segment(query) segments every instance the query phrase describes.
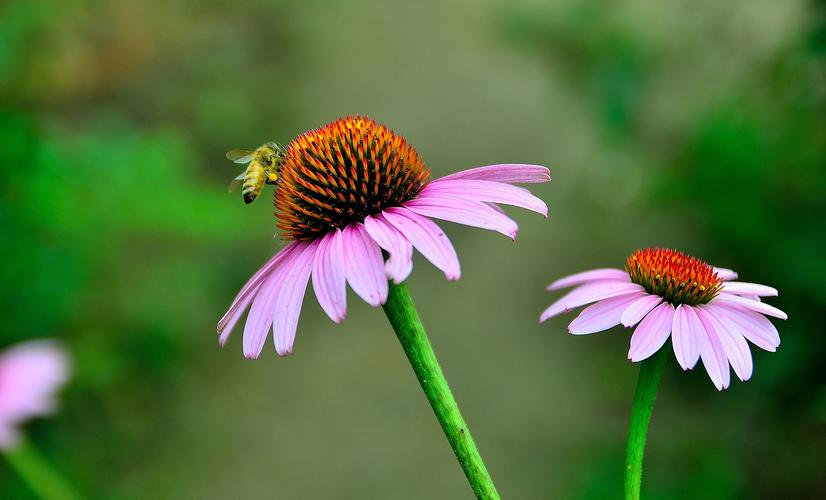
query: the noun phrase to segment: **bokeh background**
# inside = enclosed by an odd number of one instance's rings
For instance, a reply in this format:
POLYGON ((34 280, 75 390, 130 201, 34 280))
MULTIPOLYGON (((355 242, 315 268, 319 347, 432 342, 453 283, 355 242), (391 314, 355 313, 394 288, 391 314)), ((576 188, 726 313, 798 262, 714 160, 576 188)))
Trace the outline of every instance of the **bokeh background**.
MULTIPOLYGON (((617 498, 621 490, 625 432, 637 368, 626 361, 627 330, 576 339, 566 334, 567 316, 539 326, 536 317, 553 298, 543 291, 548 281, 583 269, 621 265, 629 252, 650 244, 676 247, 782 291, 772 302, 789 313, 777 354, 755 351, 754 379, 718 394, 702 369, 685 373, 670 361, 652 422, 643 489, 648 498, 822 498, 826 493, 826 339, 822 319, 826 306, 826 3, 800 0, 560 1, 360 2, 231 0, 6 0, 0 4, 0 285, 1 346, 37 336, 64 338, 75 359, 75 375, 57 416, 26 426, 31 439, 51 461, 93 498, 144 499, 306 498, 355 499, 470 498, 470 491, 382 312, 352 298, 348 321, 332 324, 312 299, 306 300, 293 357, 278 359, 270 345, 257 363, 242 359, 239 336, 220 350, 214 326, 243 281, 279 247, 268 194, 248 207, 225 187, 240 169, 223 158, 227 149, 289 139, 343 115, 364 113, 400 131, 418 148, 435 175, 501 161, 550 165, 554 182, 534 188, 551 208, 549 220, 514 210, 522 231, 515 244, 498 235, 444 224, 463 261, 463 280, 449 283, 421 258, 409 283, 438 355, 501 492, 507 498, 617 498)), ((29 498, 29 491, 0 459, 0 498, 29 498)))

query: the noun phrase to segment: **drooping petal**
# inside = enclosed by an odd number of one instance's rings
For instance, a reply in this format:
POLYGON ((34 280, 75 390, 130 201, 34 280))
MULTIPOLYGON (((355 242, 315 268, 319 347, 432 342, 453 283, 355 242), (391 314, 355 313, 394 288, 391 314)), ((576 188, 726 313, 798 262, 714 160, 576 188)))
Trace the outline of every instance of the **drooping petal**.
POLYGON ((495 203, 516 206, 542 214, 547 217, 548 210, 546 204, 540 199, 532 194, 526 189, 501 182, 463 179, 444 179, 440 182, 431 183, 422 190, 421 196, 438 195, 445 196, 473 201, 495 203))
POLYGON ((542 166, 529 164, 496 164, 466 170, 454 173, 432 181, 434 183, 449 180, 463 179, 476 180, 483 180, 510 183, 542 183, 550 180, 550 173, 548 169, 542 166))
POLYGON ((604 281, 585 284, 573 290, 549 306, 542 314, 539 321, 542 322, 554 316, 580 306, 601 300, 644 291, 641 286, 631 283, 612 281, 604 281))
POLYGON ((319 239, 297 251, 295 257, 286 272, 275 302, 275 310, 272 325, 275 348, 278 355, 283 356, 291 354, 296 333, 297 325, 311 271, 315 261, 319 239))
POLYGON ((242 288, 233 301, 228 310, 219 321, 217 329, 221 339, 221 345, 223 345, 240 317, 243 313, 256 293, 261 284, 266 278, 272 270, 289 252, 289 245, 281 250, 267 261, 247 282, 242 288))
POLYGON ((337 227, 335 230, 331 231, 319 241, 312 273, 312 281, 314 290, 319 303, 322 308, 332 321, 339 323, 345 319, 347 314, 346 297, 346 273, 342 234, 337 227))
POLYGON ((731 328, 727 321, 718 316, 716 313, 719 309, 710 309, 706 306, 699 306, 699 308, 705 310, 707 316, 712 322, 720 340, 724 351, 729 362, 735 373, 741 381, 746 381, 751 377, 753 370, 753 363, 750 351, 746 341, 737 328, 731 328))
POLYGON ((662 301, 662 298, 656 295, 649 295, 641 297, 632 303, 622 314, 620 320, 625 327, 631 327, 641 320, 662 301))
POLYGON ((728 281, 722 284, 721 290, 727 293, 745 296, 748 298, 751 296, 759 297, 764 296, 777 296, 778 292, 775 288, 764 285, 751 283, 728 281))
POLYGON ((771 352, 775 352, 781 341, 779 334, 775 326, 767 318, 760 314, 733 304, 714 302, 707 305, 708 309, 717 311, 717 317, 722 317, 738 327, 742 335, 749 341, 758 347, 771 352))
POLYGON ((412 257, 412 244, 393 226, 380 215, 374 216, 366 216, 364 223, 364 228, 373 240, 383 249, 388 252, 389 257, 385 264, 385 270, 387 277, 397 284, 403 282, 410 274, 413 266, 412 257))
POLYGON ((559 289, 571 287, 593 281, 597 281, 610 280, 631 282, 628 275, 624 270, 605 268, 603 269, 598 269, 582 272, 559 279, 549 285, 546 290, 551 291, 559 289))
POLYGON ((696 325, 699 321, 691 306, 681 304, 676 307, 673 320, 671 337, 673 350, 680 366, 685 370, 691 369, 696 363, 699 357, 699 345, 697 339, 696 325))
POLYGON ((351 287, 365 302, 375 307, 385 303, 388 295, 388 283, 384 268, 384 261, 379 247, 366 231, 361 223, 353 223, 344 229, 343 234, 344 251, 346 264, 346 278, 351 287))
POLYGON ((666 302, 659 305, 644 318, 632 335, 630 348, 628 354, 629 359, 634 362, 641 361, 648 358, 660 349, 664 344, 668 338, 671 331, 674 313, 674 308, 671 304, 666 302))
POLYGON ((713 323, 709 320, 707 312, 697 308, 693 309, 699 318, 703 328, 704 335, 699 337, 700 343, 700 356, 704 366, 709 376, 717 389, 722 390, 728 388, 730 381, 730 373, 728 360, 718 334, 714 328, 713 323))
POLYGON ((697 314, 696 309, 692 306, 684 305, 684 315, 688 320, 689 333, 691 336, 691 349, 686 355, 686 359, 689 369, 693 369, 699 360, 700 358, 700 339, 706 336, 703 325, 697 314))
POLYGON ((428 219, 412 212, 406 208, 396 207, 384 211, 382 216, 409 240, 417 250, 435 266, 443 271, 448 280, 458 280, 461 274, 459 261, 455 251, 446 234, 434 223, 428 219))
POLYGON ((762 302, 723 292, 713 299, 712 303, 717 301, 736 304, 759 313, 785 320, 789 317, 783 311, 762 302))
POLYGON ((738 273, 730 269, 717 267, 713 267, 714 272, 716 272, 718 277, 723 281, 727 281, 737 279, 738 273))
POLYGON ((594 303, 583 310, 570 324, 568 328, 570 333, 577 335, 590 334, 607 330, 619 324, 621 314, 628 306, 632 302, 643 295, 643 292, 639 292, 607 299, 594 303))
POLYGON ((426 217, 431 217, 479 228, 496 231, 512 239, 516 238, 518 227, 516 223, 505 215, 493 209, 488 205, 484 203, 457 198, 453 199, 438 195, 428 196, 423 196, 405 204, 406 208, 413 212, 426 217))
POLYGON ((278 293, 288 269, 293 266, 296 259, 302 252, 307 243, 301 242, 294 242, 281 251, 282 257, 278 260, 278 264, 270 269, 268 274, 256 293, 248 315, 243 334, 243 353, 249 359, 257 359, 262 351, 268 333, 272 324, 276 300, 278 293))

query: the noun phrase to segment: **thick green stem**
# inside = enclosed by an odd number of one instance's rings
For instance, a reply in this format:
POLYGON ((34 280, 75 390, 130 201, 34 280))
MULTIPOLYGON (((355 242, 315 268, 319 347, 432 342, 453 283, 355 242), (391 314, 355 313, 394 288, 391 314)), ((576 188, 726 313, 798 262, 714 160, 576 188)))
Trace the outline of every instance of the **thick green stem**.
POLYGON ((661 349, 656 353, 640 363, 640 370, 633 402, 627 446, 625 477, 625 500, 640 500, 640 495, 643 459, 648 429, 659 385, 661 380, 667 354, 661 349))
POLYGON ((407 356, 425 394, 477 498, 487 500, 500 498, 450 390, 427 337, 408 290, 404 284, 396 285, 391 283, 388 300, 384 306, 384 310, 407 356))
POLYGON ((8 462, 17 472, 35 493, 39 497, 45 500, 78 500, 82 498, 63 478, 59 473, 52 469, 42 456, 32 447, 24 441, 4 453, 8 462))

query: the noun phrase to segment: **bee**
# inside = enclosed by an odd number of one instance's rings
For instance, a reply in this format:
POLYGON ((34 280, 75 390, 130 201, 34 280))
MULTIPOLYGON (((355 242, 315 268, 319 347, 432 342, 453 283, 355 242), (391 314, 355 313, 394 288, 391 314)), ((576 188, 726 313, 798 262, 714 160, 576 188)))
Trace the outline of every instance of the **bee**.
POLYGON ((283 157, 283 151, 276 143, 268 142, 254 150, 232 149, 226 153, 226 158, 236 163, 248 165, 245 171, 233 179, 229 187, 230 192, 243 183, 242 192, 244 201, 248 204, 255 200, 263 189, 264 184, 275 184, 278 178, 278 173, 283 157))

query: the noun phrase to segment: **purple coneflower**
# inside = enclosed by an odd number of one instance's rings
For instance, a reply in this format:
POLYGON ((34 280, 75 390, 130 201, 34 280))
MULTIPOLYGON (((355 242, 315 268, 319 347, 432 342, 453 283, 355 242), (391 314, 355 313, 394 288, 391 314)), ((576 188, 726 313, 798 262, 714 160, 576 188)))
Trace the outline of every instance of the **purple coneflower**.
POLYGON ((49 341, 33 341, 9 348, 0 355, 0 449, 7 450, 14 447, 19 441, 19 425, 32 418, 51 414, 56 408, 55 395, 68 379, 69 371, 68 358, 61 348, 49 341))
POLYGON ((280 355, 291 354, 304 294, 311 276, 316 298, 330 319, 339 324, 347 315, 345 282, 370 306, 384 305, 388 297, 388 278, 398 285, 411 273, 413 247, 444 273, 448 281, 460 278, 460 262, 449 239, 432 218, 493 230, 515 239, 518 226, 495 203, 521 207, 547 216, 546 204, 527 190, 512 183, 538 183, 550 180, 547 167, 519 164, 493 165, 466 170, 433 180, 417 152, 400 135, 370 119, 357 117, 342 119, 297 137, 287 146, 274 196, 278 226, 289 243, 247 281, 217 326, 222 346, 246 309, 250 308, 243 335, 244 356, 256 359, 262 352, 269 330, 273 329, 276 352, 280 355))
POLYGON ((21 435, 20 426, 32 418, 49 415, 57 409, 56 394, 68 379, 70 372, 69 356, 55 341, 39 340, 19 344, 0 353, 0 450, 10 465, 40 498, 81 499, 77 493, 21 435))
POLYGON ((288 243, 245 284, 218 325, 219 341, 223 346, 246 309, 250 307, 243 334, 243 350, 246 358, 258 358, 272 328, 276 352, 284 356, 292 351, 301 306, 310 278, 319 304, 336 324, 346 319, 346 284, 370 306, 382 306, 477 498, 496 500, 499 496, 437 362, 404 281, 412 271, 412 256, 414 248, 444 273, 448 281, 460 278, 459 258, 445 233, 433 222, 433 218, 496 231, 514 240, 518 226, 496 204, 518 206, 548 216, 545 203, 514 183, 538 183, 550 180, 548 168, 534 165, 504 164, 475 168, 433 180, 417 152, 400 135, 370 119, 357 117, 342 119, 298 137, 289 144, 281 161, 274 195, 277 223, 288 243))
POLYGON ((752 357, 746 340, 765 350, 774 352, 781 342, 777 329, 764 315, 786 320, 786 313, 761 301, 760 297, 778 295, 777 289, 764 285, 733 281, 738 275, 731 270, 713 267, 700 260, 677 251, 657 248, 636 251, 627 260, 625 269, 599 269, 580 273, 557 280, 547 290, 577 287, 543 311, 540 321, 591 303, 569 326, 570 333, 580 335, 600 332, 621 324, 629 328, 637 325, 631 338, 628 358, 635 363, 651 356, 664 345, 670 336, 677 361, 684 370, 692 369, 700 358, 717 390, 728 388, 730 380, 729 363, 740 380, 748 380, 752 374, 752 357))
POLYGON ((779 295, 777 290, 769 286, 735 281, 737 274, 732 270, 713 267, 698 259, 674 250, 656 248, 635 251, 627 260, 624 269, 599 269, 580 273, 557 280, 547 290, 576 287, 543 312, 539 322, 559 314, 589 304, 569 326, 570 333, 580 335, 603 331, 620 324, 630 328, 637 325, 631 338, 628 358, 635 363, 642 361, 632 406, 625 469, 625 499, 640 499, 643 454, 649 424, 666 357, 662 349, 669 337, 678 362, 684 370, 692 369, 700 358, 717 390, 728 388, 730 380, 729 364, 743 382, 752 376, 753 364, 747 340, 761 348, 773 352, 781 344, 777 330, 765 316, 787 319, 786 313, 761 301, 760 297, 779 295))

